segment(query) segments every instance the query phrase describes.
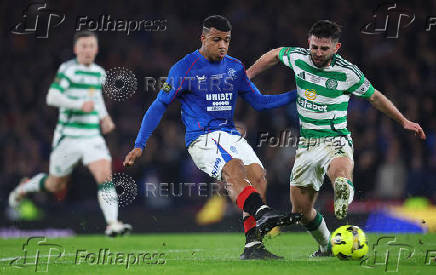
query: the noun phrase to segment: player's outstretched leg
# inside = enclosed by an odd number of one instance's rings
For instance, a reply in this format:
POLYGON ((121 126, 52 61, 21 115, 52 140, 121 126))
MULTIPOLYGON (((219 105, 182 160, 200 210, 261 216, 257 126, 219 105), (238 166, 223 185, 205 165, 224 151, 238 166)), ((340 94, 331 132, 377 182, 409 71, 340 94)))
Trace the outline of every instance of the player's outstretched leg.
POLYGON ((124 223, 118 220, 118 195, 115 188, 114 184, 112 183, 111 168, 111 162, 106 159, 102 159, 94 162, 89 163, 88 166, 95 179, 98 184, 98 191, 97 195, 99 204, 102 211, 107 224, 105 232, 106 236, 112 237, 121 236, 132 231, 132 226, 124 223))
POLYGON ((330 163, 328 171, 328 175, 330 179, 333 184, 334 192, 334 206, 336 218, 340 220, 344 219, 347 215, 348 209, 348 205, 353 201, 354 191, 354 187, 351 180, 352 179, 353 163, 348 157, 340 157, 333 159, 330 163))
POLYGON ((348 209, 348 205, 353 201, 354 193, 354 187, 352 183, 349 179, 342 177, 337 177, 334 183, 334 208, 336 217, 340 220, 344 219, 347 215, 348 209))
POLYGON ((60 177, 49 175, 45 173, 40 173, 30 178, 23 178, 13 191, 9 195, 9 206, 12 208, 17 208, 22 200, 28 193, 41 192, 58 192, 65 188, 69 175, 60 177))
POLYGON ((296 212, 303 213, 303 217, 301 223, 312 236, 318 244, 319 248, 311 255, 312 257, 323 256, 331 256, 332 254, 329 240, 330 234, 323 217, 319 212, 314 209, 314 204, 316 200, 318 193, 312 187, 308 187, 290 186, 290 197, 292 205, 292 212, 296 212))
MULTIPOLYGON (((258 231, 256 227, 256 222, 255 217, 245 212, 243 212, 243 224, 246 240, 243 253, 240 255, 240 259, 244 260, 255 259, 282 259, 283 257, 275 255, 267 250, 264 246, 262 242, 262 238, 258 231)), ((254 186, 261 196, 262 199, 265 203, 265 195, 266 191, 267 183, 265 176, 265 172, 261 165, 257 163, 252 163, 254 164, 245 165, 247 176, 251 184, 254 186)))
POLYGON ((238 207, 250 215, 253 216, 256 226, 255 228, 260 239, 275 226, 288 225, 295 223, 301 219, 301 214, 294 214, 290 216, 287 216, 271 208, 264 203, 259 193, 251 184, 247 176, 246 170, 241 159, 233 159, 225 164, 222 171, 223 179, 227 182, 227 186, 229 190, 230 197, 235 201, 238 207))

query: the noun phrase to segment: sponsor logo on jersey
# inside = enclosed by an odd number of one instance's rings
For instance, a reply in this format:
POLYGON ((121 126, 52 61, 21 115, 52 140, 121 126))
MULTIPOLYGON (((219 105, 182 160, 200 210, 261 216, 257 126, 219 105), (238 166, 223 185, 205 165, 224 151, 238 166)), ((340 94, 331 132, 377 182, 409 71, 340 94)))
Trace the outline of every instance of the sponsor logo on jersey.
POLYGON ((237 150, 235 146, 230 146, 230 151, 234 152, 232 153, 237 153, 237 150))
POLYGON ((309 101, 303 98, 299 97, 298 98, 297 103, 302 107, 306 109, 307 109, 318 112, 327 112, 327 105, 320 105, 309 101))
POLYGON ((304 80, 305 80, 305 72, 303 71, 297 75, 298 77, 304 80))
POLYGON ((204 75, 202 76, 196 76, 196 77, 199 83, 200 82, 206 81, 206 76, 204 75))
POLYGON ((338 85, 337 81, 334 79, 329 79, 325 82, 327 83, 325 84, 328 89, 336 89, 338 85))
POLYGON ((172 89, 171 85, 169 83, 165 82, 162 84, 162 90, 167 93, 172 89))
POLYGON ((305 91, 305 95, 308 100, 315 100, 316 98, 316 91, 312 89, 311 90, 307 90, 305 91))

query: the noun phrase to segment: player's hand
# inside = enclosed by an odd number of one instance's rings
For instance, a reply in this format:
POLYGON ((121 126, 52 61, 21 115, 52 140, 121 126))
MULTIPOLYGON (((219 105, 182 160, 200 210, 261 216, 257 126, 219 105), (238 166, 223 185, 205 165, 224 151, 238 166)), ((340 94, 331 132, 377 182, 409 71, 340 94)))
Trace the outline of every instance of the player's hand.
POLYGON ((142 149, 140 148, 133 148, 135 149, 131 150, 125 158, 124 163, 123 161, 123 166, 124 166, 128 167, 133 165, 137 158, 138 159, 142 154, 142 149))
POLYGON ((83 102, 82 108, 81 108, 83 112, 90 112, 94 110, 94 101, 90 100, 83 102))
POLYGON ((101 129, 103 134, 107 134, 114 130, 115 129, 115 125, 112 120, 110 116, 106 116, 100 121, 101 129))
POLYGON ((423 130, 419 124, 417 123, 412 122, 408 120, 403 124, 403 128, 406 130, 411 131, 421 139, 425 140, 426 138, 426 136, 423 130))

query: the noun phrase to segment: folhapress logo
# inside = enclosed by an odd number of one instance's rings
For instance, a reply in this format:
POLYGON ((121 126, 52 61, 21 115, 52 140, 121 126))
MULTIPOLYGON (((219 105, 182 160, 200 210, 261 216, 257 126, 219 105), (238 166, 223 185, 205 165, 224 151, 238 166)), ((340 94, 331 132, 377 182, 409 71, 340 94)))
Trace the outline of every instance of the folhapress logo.
POLYGON ((58 27, 65 19, 65 14, 59 11, 48 9, 46 1, 42 3, 34 2, 29 4, 23 12, 22 20, 11 29, 11 33, 15 34, 24 35, 33 35, 37 38, 48 38, 51 29, 58 27))
POLYGON ((17 268, 33 267, 35 272, 48 272, 48 265, 55 263, 59 259, 65 255, 65 249, 60 245, 52 243, 48 243, 46 237, 29 237, 22 247, 24 254, 23 256, 19 256, 13 259, 9 264, 17 268))
POLYGON ((361 32, 364 34, 368 34, 372 35, 379 34, 384 34, 388 38, 399 38, 400 29, 405 29, 413 23, 415 19, 415 14, 407 9, 397 7, 397 3, 383 3, 378 6, 374 12, 372 22, 369 23, 362 27, 361 32))

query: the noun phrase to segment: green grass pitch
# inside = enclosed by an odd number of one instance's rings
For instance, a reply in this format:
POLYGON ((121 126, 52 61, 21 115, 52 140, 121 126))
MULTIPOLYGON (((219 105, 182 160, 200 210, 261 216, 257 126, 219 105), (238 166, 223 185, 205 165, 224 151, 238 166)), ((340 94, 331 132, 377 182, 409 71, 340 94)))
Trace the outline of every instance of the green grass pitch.
POLYGON ((265 240, 266 247, 276 254, 284 256, 285 260, 267 261, 239 261, 244 239, 242 233, 179 233, 177 234, 134 234, 120 238, 111 239, 103 236, 91 235, 83 235, 67 238, 48 238, 45 243, 38 243, 35 239, 23 248, 26 238, 14 239, 0 239, 0 274, 34 274, 46 271, 50 274, 193 274, 246 274, 250 275, 291 274, 383 274, 394 272, 398 274, 436 274, 436 234, 369 234, 370 253, 368 261, 363 264, 359 261, 341 261, 335 257, 321 258, 311 258, 307 257, 316 249, 315 243, 308 233, 282 233, 277 237, 265 240), (373 246, 381 236, 385 236, 374 249, 373 246), (39 251, 38 263, 35 265, 35 255, 39 251), (65 250, 63 256, 57 258, 61 250, 65 250), (389 251, 387 265, 385 262, 387 251, 389 251), (51 262, 47 264, 51 252, 51 262), (25 250, 27 258, 24 265, 25 250))

